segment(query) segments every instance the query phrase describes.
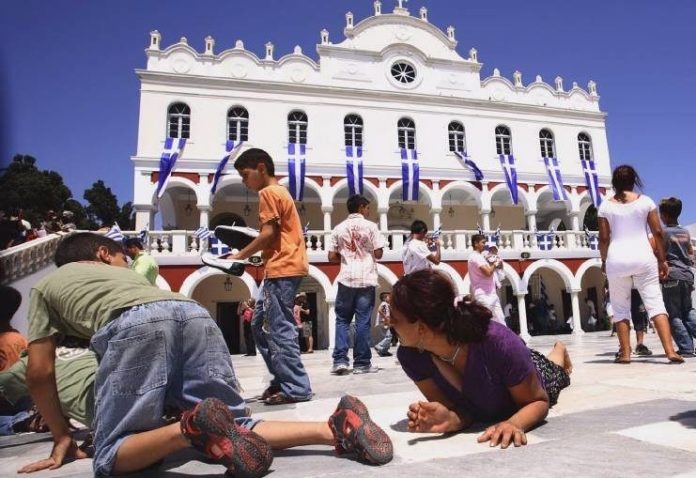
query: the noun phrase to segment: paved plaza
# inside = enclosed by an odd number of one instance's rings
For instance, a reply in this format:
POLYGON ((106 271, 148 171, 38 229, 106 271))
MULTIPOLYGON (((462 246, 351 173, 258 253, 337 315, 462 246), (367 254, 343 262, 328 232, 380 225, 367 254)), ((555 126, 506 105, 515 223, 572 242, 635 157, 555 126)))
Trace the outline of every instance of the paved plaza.
MULTIPOLYGON (((325 447, 306 447, 277 452, 269 477, 372 476, 397 477, 450 476, 499 477, 696 477, 696 358, 687 359, 686 365, 668 365, 655 335, 649 333, 646 343, 656 354, 651 357, 636 357, 630 366, 613 364, 613 353, 617 347, 616 338, 609 338, 608 332, 596 332, 580 337, 565 336, 575 366, 571 387, 562 392, 559 402, 551 411, 546 423, 528 434, 529 446, 504 450, 476 443, 476 438, 482 427, 451 436, 406 433, 405 413, 407 405, 421 396, 392 357, 374 359, 383 370, 376 374, 335 377, 328 373, 331 363, 330 354, 325 351, 303 356, 317 397, 312 402, 274 407, 251 401, 250 406, 256 416, 271 420, 323 420, 331 413, 341 395, 347 392, 361 397, 368 406, 375 421, 385 428, 394 442, 395 455, 392 463, 379 468, 366 466, 347 458, 336 458, 332 450, 325 447)), ((0 477, 16 476, 15 471, 20 465, 48 456, 51 446, 48 435, 29 435, 0 438, 0 477)), ((221 466, 203 463, 193 452, 173 458, 157 470, 138 476, 182 477, 188 475, 215 476, 223 473, 221 466)), ((246 397, 257 397, 264 388, 266 371, 261 357, 234 356, 234 363, 246 397)), ((70 463, 55 472, 39 472, 37 476, 91 476, 91 460, 70 463)), ((532 337, 531 346, 546 353, 555 337, 532 337)))

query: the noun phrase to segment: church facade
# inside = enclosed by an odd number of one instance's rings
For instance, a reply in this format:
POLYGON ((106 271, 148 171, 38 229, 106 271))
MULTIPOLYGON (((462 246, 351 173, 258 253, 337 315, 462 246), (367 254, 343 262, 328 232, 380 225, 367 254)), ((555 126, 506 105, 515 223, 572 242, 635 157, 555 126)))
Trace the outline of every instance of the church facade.
POLYGON ((319 347, 332 344, 337 266, 328 263, 326 247, 331 229, 347 216, 345 201, 353 191, 360 191, 372 201, 372 220, 378 224, 388 244, 380 268, 380 290, 388 290, 401 274, 401 250, 411 222, 419 218, 441 233, 443 263, 438 267, 448 273, 463 294, 468 288, 466 261, 471 250, 470 237, 481 229, 496 240, 506 264, 501 300, 514 305, 522 335, 562 329, 569 317, 576 334, 587 328, 587 298, 602 310, 603 286, 595 235, 585 232, 586 217, 609 188, 611 166, 605 130, 605 114, 600 109, 596 84, 566 86, 559 76, 549 84, 539 76, 526 83, 519 71, 508 80, 497 71, 483 79, 477 50, 460 55, 454 26, 442 30, 429 22, 426 7, 413 15, 400 3, 388 13, 376 0, 373 15, 359 21, 348 12, 342 38, 336 42, 327 30, 320 31, 316 61, 297 48, 280 57, 269 42, 261 59, 241 42, 219 52, 213 38, 207 36, 203 53, 193 50, 184 38, 166 47, 159 32, 151 32, 146 68, 135 70, 141 84, 137 153, 133 156, 136 230, 149 229, 148 247, 161 265, 160 285, 183 293, 201 302, 221 324, 228 324, 232 351, 242 351, 234 304, 257 292, 263 269, 249 268, 242 278, 226 276, 201 264, 199 255, 208 245, 194 236, 195 229, 223 224, 258 226, 256 194, 248 192, 232 167, 236 153, 250 147, 261 147, 273 156, 279 181, 290 188, 307 232, 310 273, 300 288, 310 293, 319 347), (528 316, 530 304, 554 305, 557 320, 528 316), (178 158, 171 172, 161 168, 162 152, 173 145, 178 158), (229 156, 229 162, 216 181, 222 159, 229 156))

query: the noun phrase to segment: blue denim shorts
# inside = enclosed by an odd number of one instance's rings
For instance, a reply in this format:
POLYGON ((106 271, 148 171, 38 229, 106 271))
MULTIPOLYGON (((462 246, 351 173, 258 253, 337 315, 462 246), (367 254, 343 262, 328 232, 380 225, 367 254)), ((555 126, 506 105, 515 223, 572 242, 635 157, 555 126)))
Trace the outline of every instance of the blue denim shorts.
POLYGON ((184 301, 159 301, 136 306, 128 310, 101 329, 92 337, 91 346, 98 356, 99 363, 95 380, 95 419, 93 424, 95 449, 93 468, 96 476, 110 476, 118 449, 129 435, 158 428, 164 425, 165 406, 173 406, 183 410, 189 409, 205 398, 214 397, 226 402, 242 427, 252 428, 256 422, 251 417, 240 394, 229 352, 219 329, 206 310, 196 303, 184 301))

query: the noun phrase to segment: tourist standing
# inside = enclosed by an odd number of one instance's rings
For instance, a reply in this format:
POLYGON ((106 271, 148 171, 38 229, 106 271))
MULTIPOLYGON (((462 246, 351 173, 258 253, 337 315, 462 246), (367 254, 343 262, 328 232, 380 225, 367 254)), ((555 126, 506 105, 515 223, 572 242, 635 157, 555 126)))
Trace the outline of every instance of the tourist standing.
POLYGON ((490 264, 483 254, 485 247, 486 237, 481 234, 477 234, 472 237, 472 244, 473 250, 469 256, 468 263, 468 269, 470 280, 470 293, 473 298, 491 311, 493 315, 493 319, 501 324, 506 325, 505 319, 497 292, 494 275, 499 263, 490 264))
POLYGON ((143 244, 139 238, 129 238, 124 241, 124 249, 132 261, 130 266, 132 270, 144 276, 152 285, 156 285, 156 280, 159 274, 159 266, 154 258, 144 251, 143 244))
POLYGON ((599 243, 603 270, 607 275, 620 347, 620 355, 616 359, 617 363, 630 364, 630 330, 629 323, 631 308, 631 289, 633 285, 639 292, 649 316, 653 320, 669 362, 681 363, 684 359, 674 351, 668 318, 658 280, 668 277, 669 267, 666 260, 662 230, 654 202, 647 196, 634 192, 634 187, 642 187, 642 182, 633 167, 624 164, 614 170, 612 180, 614 196, 603 201, 598 211, 599 243), (645 227, 650 229, 657 243, 654 254, 645 227))
POLYGON ((423 220, 415 220, 411 226, 411 235, 404 247, 402 255, 402 259, 404 268, 404 274, 408 274, 419 270, 431 268, 433 264, 438 265, 441 260, 441 250, 439 240, 431 238, 427 239, 426 237, 428 230, 427 226, 423 220))
POLYGON ((380 357, 385 357, 393 355, 389 351, 392 341, 393 336, 390 322, 391 310, 391 292, 382 292, 380 295, 380 300, 381 302, 378 308, 378 326, 382 328, 383 332, 383 339, 374 347, 380 357))
POLYGON ((335 344, 331 374, 346 375, 350 369, 347 353, 349 346, 349 327, 355 315, 356 327, 353 351, 353 374, 378 372, 379 368, 371 365, 370 334, 372 313, 374 308, 376 288, 378 283, 377 264, 376 260, 382 257, 384 244, 383 238, 376 224, 366 219, 370 209, 370 201, 362 195, 355 194, 347 200, 348 217, 332 230, 328 261, 341 264, 338 280, 338 288, 335 304, 336 321, 335 344))

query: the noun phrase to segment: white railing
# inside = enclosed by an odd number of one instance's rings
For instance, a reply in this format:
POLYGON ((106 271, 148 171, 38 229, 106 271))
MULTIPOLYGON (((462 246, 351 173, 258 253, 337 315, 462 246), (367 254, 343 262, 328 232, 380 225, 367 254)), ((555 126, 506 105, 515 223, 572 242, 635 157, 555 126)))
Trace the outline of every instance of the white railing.
POLYGON ((53 260, 57 245, 61 236, 58 234, 51 234, 47 236, 32 240, 28 242, 0 251, 0 283, 8 283, 38 271, 51 263, 53 260))

